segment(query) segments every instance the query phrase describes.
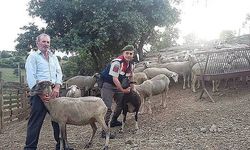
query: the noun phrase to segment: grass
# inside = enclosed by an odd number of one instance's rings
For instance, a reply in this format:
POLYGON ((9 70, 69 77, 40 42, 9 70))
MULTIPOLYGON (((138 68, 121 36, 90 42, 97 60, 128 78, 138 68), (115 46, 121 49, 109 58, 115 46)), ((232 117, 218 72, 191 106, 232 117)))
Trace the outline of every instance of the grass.
MULTIPOLYGON (((15 68, 0 68, 0 72, 2 72, 2 79, 6 82, 19 82, 19 77, 14 74, 13 75, 14 69, 15 68)), ((25 71, 23 68, 21 71, 21 75, 25 75, 25 71)))

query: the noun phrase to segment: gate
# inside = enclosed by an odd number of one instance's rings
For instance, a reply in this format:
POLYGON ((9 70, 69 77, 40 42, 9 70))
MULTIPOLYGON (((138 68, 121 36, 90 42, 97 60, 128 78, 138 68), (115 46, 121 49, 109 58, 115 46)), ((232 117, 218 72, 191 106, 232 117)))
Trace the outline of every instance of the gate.
POLYGON ((20 82, 4 82, 2 79, 2 75, 0 71, 0 132, 1 132, 4 126, 11 123, 20 121, 28 117, 30 107, 28 97, 28 89, 26 85, 25 83, 24 85, 24 77, 21 78, 20 82))
POLYGON ((209 93, 206 88, 205 81, 208 81, 226 79, 239 77, 243 77, 245 78, 250 75, 250 47, 245 47, 243 48, 227 48, 213 51, 205 52, 201 52, 195 53, 197 59, 201 69, 201 74, 199 78, 202 82, 202 89, 203 87, 200 97, 200 100, 205 91, 213 103, 215 101, 214 100, 209 93))

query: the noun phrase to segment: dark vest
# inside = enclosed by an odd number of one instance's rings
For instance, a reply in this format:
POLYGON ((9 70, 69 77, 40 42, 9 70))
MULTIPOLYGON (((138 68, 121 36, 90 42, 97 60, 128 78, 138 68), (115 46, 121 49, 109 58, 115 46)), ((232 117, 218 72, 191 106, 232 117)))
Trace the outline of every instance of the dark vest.
MULTIPOLYGON (((103 81, 104 82, 111 83, 109 84, 115 85, 113 81, 113 75, 112 77, 109 73, 111 65, 112 62, 117 61, 121 64, 123 61, 124 60, 118 60, 116 59, 114 60, 104 68, 104 70, 100 73, 101 75, 101 77, 103 81)), ((129 61, 129 65, 127 69, 126 70, 124 75, 119 74, 118 79, 121 83, 123 79, 126 78, 126 72, 127 74, 128 70, 131 70, 131 64, 129 61)))

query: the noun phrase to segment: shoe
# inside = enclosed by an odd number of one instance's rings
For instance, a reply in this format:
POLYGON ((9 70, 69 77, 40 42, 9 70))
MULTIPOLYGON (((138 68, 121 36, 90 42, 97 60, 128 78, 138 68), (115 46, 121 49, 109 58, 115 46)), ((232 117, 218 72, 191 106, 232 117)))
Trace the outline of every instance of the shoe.
POLYGON ((116 120, 112 120, 110 126, 111 127, 122 126, 122 123, 120 121, 116 120))
MULTIPOLYGON (((101 134, 101 138, 106 138, 106 134, 105 131, 102 131, 101 134)), ((110 139, 115 139, 116 135, 111 133, 110 134, 109 140, 110 139)))

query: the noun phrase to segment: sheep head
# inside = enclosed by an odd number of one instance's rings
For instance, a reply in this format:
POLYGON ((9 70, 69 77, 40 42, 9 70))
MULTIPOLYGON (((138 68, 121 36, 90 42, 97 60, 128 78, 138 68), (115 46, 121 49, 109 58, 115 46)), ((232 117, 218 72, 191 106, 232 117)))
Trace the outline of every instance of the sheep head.
POLYGON ((124 78, 121 83, 121 85, 123 88, 127 88, 130 87, 130 84, 135 84, 137 82, 131 81, 127 78, 124 78))
POLYGON ((178 81, 178 74, 177 73, 173 73, 172 72, 171 77, 174 81, 175 82, 177 83, 178 81))
POLYGON ((31 96, 38 95, 50 95, 52 92, 52 88, 53 84, 49 81, 43 81, 38 83, 31 89, 30 94, 31 96))

